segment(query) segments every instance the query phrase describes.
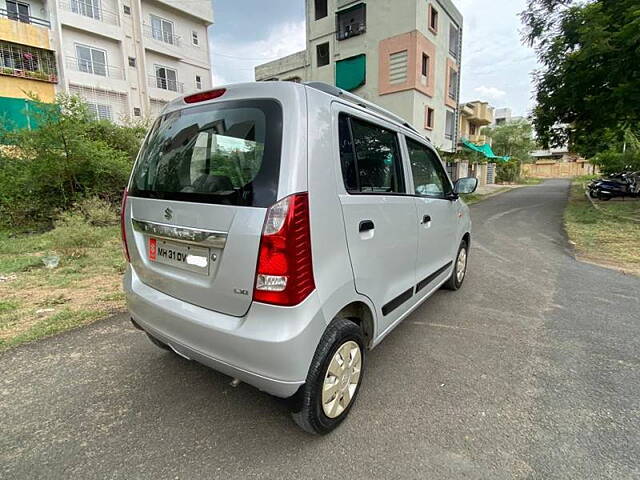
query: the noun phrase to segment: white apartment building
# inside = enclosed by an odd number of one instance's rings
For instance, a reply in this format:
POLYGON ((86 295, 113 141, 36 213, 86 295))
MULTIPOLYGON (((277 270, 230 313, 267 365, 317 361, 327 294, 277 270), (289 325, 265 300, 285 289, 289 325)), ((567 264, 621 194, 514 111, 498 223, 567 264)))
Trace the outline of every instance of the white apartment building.
POLYGON ((40 26, 49 30, 51 48, 55 53, 57 68, 57 80, 56 91, 77 94, 85 99, 97 117, 120 121, 129 118, 153 118, 167 102, 178 96, 211 87, 211 78, 207 27, 214 22, 211 1, 147 0, 0 0, 0 10, 23 12, 13 20, 33 24, 33 17, 41 21, 40 26))
POLYGON ((434 145, 446 151, 455 151, 458 137, 460 70, 463 18, 451 0, 306 0, 307 50, 255 67, 256 80, 324 81, 350 91, 387 109, 412 122, 413 126, 430 138, 434 145))

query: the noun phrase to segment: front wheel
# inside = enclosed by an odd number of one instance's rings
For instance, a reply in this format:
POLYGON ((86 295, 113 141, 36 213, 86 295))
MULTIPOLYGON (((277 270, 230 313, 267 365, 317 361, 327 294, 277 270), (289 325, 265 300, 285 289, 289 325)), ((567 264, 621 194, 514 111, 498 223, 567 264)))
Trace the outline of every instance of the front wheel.
POLYGON ((602 201, 607 201, 611 199, 612 198, 610 194, 605 193, 600 190, 598 190, 597 193, 597 198, 602 201))
POLYGON ((468 257, 468 245, 465 239, 463 240, 459 247, 457 255, 453 265, 454 267, 451 276, 443 286, 443 288, 450 290, 458 290, 462 285, 466 276, 468 257))
POLYGON ((354 403, 363 378, 365 357, 365 343, 362 331, 358 325, 347 319, 336 317, 328 327, 317 348, 310 367, 305 384, 301 389, 296 407, 292 414, 294 421, 305 431, 315 434, 326 434, 335 428, 344 420, 354 403))

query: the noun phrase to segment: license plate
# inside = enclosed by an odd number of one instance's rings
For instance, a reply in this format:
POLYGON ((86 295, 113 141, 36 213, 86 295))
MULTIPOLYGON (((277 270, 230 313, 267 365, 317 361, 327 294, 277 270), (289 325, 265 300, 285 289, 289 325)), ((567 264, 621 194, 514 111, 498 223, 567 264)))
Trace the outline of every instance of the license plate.
POLYGON ((148 257, 150 261, 157 263, 171 266, 177 268, 203 274, 208 275, 209 271, 209 257, 210 253, 208 248, 201 247, 173 242, 150 237, 148 240, 148 257))

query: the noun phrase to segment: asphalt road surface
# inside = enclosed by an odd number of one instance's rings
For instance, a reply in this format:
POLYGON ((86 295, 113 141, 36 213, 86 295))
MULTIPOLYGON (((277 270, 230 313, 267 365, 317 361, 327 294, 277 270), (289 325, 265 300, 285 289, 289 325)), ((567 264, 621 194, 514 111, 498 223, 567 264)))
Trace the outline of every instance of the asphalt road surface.
POLYGON ((562 227, 562 213, 567 199, 568 181, 554 180, 495 196, 473 207, 474 233, 470 270, 464 288, 458 292, 438 292, 369 354, 364 386, 349 419, 329 437, 311 437, 294 426, 283 403, 244 384, 232 389, 229 378, 154 347, 142 334, 131 327, 125 314, 0 355, 0 478, 156 479, 235 478, 359 478, 498 479, 525 478, 621 479, 640 478, 640 279, 573 260, 562 227))

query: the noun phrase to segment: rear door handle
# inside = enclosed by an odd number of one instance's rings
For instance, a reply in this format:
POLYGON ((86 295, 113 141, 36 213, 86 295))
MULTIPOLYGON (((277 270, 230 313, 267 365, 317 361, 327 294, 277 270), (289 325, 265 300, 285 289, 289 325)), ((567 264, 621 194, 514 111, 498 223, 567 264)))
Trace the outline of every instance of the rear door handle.
POLYGON ((360 233, 369 231, 374 229, 375 228, 374 223, 372 220, 364 220, 359 223, 359 231, 360 233))
POLYGON ((424 215, 421 222, 422 224, 426 224, 430 222, 431 222, 432 219, 431 219, 430 215, 424 215))

